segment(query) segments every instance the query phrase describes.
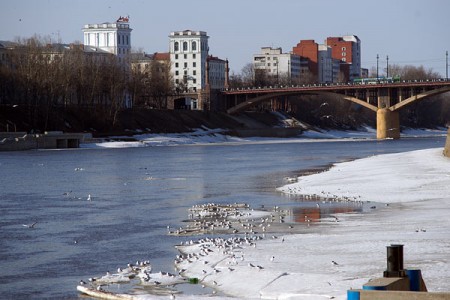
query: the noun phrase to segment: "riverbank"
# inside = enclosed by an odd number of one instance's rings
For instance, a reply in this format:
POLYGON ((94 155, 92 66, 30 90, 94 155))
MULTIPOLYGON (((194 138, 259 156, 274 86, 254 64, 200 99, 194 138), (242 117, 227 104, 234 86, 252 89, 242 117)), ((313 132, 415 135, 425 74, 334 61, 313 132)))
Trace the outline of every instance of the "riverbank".
MULTIPOLYGON (((280 188, 284 193, 309 195, 315 194, 342 199, 356 198, 360 201, 377 201, 384 204, 380 207, 374 207, 374 212, 365 214, 341 214, 336 216, 337 222, 318 230, 303 234, 279 236, 275 239, 268 238, 257 242, 256 246, 240 245, 234 256, 215 254, 184 265, 188 276, 203 276, 205 283, 238 298, 293 299, 346 299, 346 290, 359 288, 372 278, 380 277, 386 268, 385 247, 391 244, 405 244, 405 268, 416 268, 421 269, 429 291, 448 291, 450 279, 450 259, 445 249, 449 249, 448 233, 450 229, 448 198, 450 190, 450 179, 448 175, 449 159, 442 156, 442 148, 411 152, 377 156, 346 163, 337 164, 327 172, 299 178, 297 183, 280 188), (216 268, 223 267, 235 258, 232 272, 225 271, 213 275, 211 271, 205 277, 205 261, 216 268)), ((195 245, 189 250, 195 252, 199 246, 195 245)))
MULTIPOLYGON (((359 288, 371 279, 380 277, 386 268, 385 251, 387 244, 404 244, 405 268, 421 269, 429 291, 438 292, 448 291, 450 278, 450 259, 446 251, 450 246, 448 235, 450 228, 448 197, 450 193, 450 178, 448 174, 449 159, 443 156, 441 148, 375 156, 350 162, 336 164, 328 171, 298 178, 298 182, 279 188, 280 192, 290 195, 316 195, 329 198, 316 201, 318 206, 325 205, 322 201, 352 201, 358 203, 373 203, 370 213, 341 213, 321 221, 321 226, 304 226, 301 233, 288 234, 290 229, 287 225, 283 233, 271 233, 265 216, 258 215, 258 223, 252 233, 238 235, 238 239, 231 239, 227 248, 206 236, 179 247, 181 253, 192 258, 176 262, 177 269, 189 278, 199 278, 202 285, 211 289, 213 295, 217 292, 241 299, 346 299, 346 290, 359 288)), ((176 294, 177 299, 193 299, 191 294, 176 294)), ((140 295, 137 299, 160 299, 154 295, 140 295)), ((241 221, 246 226, 247 222, 241 221)))

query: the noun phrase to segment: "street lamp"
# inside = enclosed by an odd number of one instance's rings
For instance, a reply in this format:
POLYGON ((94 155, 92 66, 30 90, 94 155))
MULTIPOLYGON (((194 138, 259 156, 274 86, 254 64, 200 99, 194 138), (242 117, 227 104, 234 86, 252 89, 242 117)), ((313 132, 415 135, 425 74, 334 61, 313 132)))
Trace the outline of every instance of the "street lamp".
POLYGON ((389 58, 390 57, 386 56, 387 64, 387 66, 386 71, 387 69, 386 74, 387 79, 389 76, 389 63, 388 65, 389 58))
POLYGON ((448 81, 448 51, 446 51, 446 81, 448 81))
POLYGON ((376 80, 378 84, 379 79, 378 81, 379 75, 379 56, 378 53, 376 59, 377 57, 377 67, 376 80))

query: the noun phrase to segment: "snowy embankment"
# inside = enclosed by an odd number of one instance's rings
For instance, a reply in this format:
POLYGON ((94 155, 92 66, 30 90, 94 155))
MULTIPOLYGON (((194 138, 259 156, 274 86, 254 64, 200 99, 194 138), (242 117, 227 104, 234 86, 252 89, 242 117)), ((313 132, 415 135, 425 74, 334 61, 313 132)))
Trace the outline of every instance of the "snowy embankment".
MULTIPOLYGON (((124 141, 119 137, 112 137, 109 139, 115 141, 106 141, 90 143, 85 143, 80 145, 81 148, 123 148, 142 147, 165 146, 190 145, 224 144, 243 143, 271 143, 292 142, 313 141, 319 139, 323 140, 326 139, 334 140, 343 139, 347 140, 358 139, 376 139, 376 130, 368 127, 358 131, 339 131, 335 130, 318 132, 309 130, 302 133, 299 137, 293 138, 264 138, 260 137, 242 138, 226 135, 224 129, 211 129, 204 127, 191 132, 166 134, 143 134, 133 136, 134 141, 129 141, 129 136, 124 141)), ((442 128, 437 130, 416 130, 410 129, 406 130, 402 133, 402 137, 413 137, 442 136, 446 136, 446 129, 442 128)))
POLYGON ((293 193, 333 195, 340 198, 356 198, 362 201, 378 201, 389 205, 376 203, 379 207, 370 214, 339 214, 339 222, 329 225, 308 227, 305 233, 261 240, 257 242, 234 242, 231 250, 206 242, 182 248, 185 253, 198 252, 206 248, 213 250, 207 255, 201 255, 194 261, 182 262, 181 268, 186 269, 185 275, 201 278, 202 283, 240 298, 289 299, 346 299, 346 290, 360 287, 370 279, 380 277, 386 268, 386 246, 393 244, 404 244, 405 268, 416 268, 421 269, 429 291, 449 291, 450 273, 450 204, 450 159, 443 157, 441 148, 371 157, 347 163, 337 164, 328 171, 318 174, 299 178, 298 182, 279 189, 286 192, 293 193))

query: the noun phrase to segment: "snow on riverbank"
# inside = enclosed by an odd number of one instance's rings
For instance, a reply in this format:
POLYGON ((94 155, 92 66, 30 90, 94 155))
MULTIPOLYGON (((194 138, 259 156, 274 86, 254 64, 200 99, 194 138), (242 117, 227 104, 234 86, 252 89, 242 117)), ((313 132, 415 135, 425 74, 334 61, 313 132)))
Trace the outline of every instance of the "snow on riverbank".
POLYGON ((196 261, 184 262, 182 266, 188 276, 201 278, 203 283, 233 296, 243 298, 286 299, 346 299, 346 290, 360 287, 370 279, 380 277, 386 268, 386 246, 393 244, 404 244, 405 267, 421 269, 429 291, 449 291, 450 273, 450 218, 450 159, 443 157, 442 148, 395 154, 391 154, 367 158, 348 163, 337 164, 327 172, 299 178, 299 182, 279 189, 291 193, 327 193, 341 197, 355 195, 362 201, 377 201, 390 204, 389 206, 377 204, 378 208, 367 214, 344 214, 338 216, 340 221, 332 225, 311 226, 302 234, 279 236, 275 239, 269 237, 250 245, 246 242, 236 243, 231 250, 223 251, 220 247, 206 243, 184 248, 185 254, 207 248, 212 250, 211 254, 200 256, 196 261))
MULTIPOLYGON (((189 133, 155 134, 143 134, 133 136, 134 141, 124 141, 119 137, 113 137, 108 141, 81 144, 80 148, 121 148, 163 146, 193 145, 247 143, 263 143, 286 142, 303 142, 321 139, 321 140, 328 139, 332 140, 341 139, 376 139, 376 130, 368 127, 363 130, 357 131, 339 131, 335 130, 318 132, 316 131, 306 131, 298 137, 292 138, 264 138, 258 137, 242 138, 226 135, 222 129, 214 129, 202 128, 189 133)), ((407 137, 446 136, 446 129, 442 128, 437 130, 423 129, 408 129, 403 131, 401 137, 407 137)))

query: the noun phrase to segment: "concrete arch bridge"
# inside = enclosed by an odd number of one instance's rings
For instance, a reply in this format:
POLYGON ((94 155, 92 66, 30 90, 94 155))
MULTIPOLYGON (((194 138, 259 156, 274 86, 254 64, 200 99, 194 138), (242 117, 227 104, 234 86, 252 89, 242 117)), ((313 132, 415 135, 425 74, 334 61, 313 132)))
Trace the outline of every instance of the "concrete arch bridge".
MULTIPOLYGON (((283 86, 245 89, 231 89, 222 91, 222 95, 225 99, 225 105, 229 114, 233 114, 238 113, 265 101, 279 97, 297 95, 332 95, 337 96, 344 100, 356 103, 376 113, 377 115, 377 139, 384 139, 389 138, 400 139, 400 131, 399 110, 408 105, 435 95, 450 92, 450 81, 445 79, 438 79, 436 80, 423 80, 396 82, 394 83, 382 82, 375 84, 319 84, 296 86, 283 86)), ((448 97, 450 100, 450 93, 448 97)))

